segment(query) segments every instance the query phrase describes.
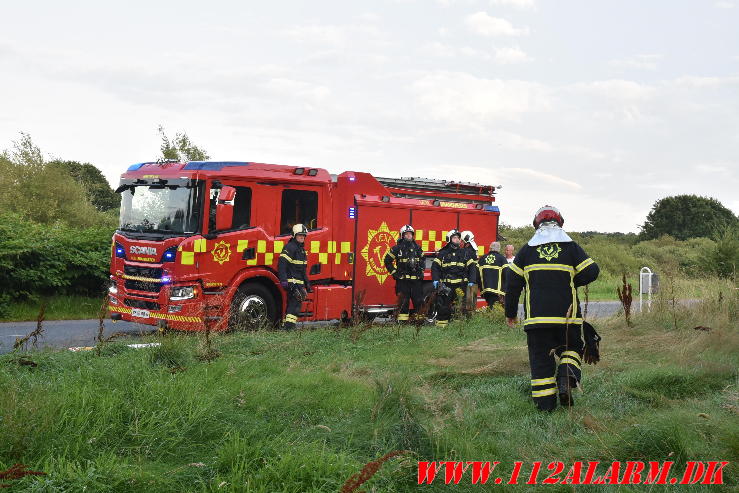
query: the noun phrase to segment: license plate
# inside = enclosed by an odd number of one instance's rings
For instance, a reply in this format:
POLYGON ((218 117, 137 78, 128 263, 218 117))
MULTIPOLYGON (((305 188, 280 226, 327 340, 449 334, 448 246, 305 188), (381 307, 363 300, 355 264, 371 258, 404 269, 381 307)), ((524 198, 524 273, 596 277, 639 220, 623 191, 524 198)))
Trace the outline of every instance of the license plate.
POLYGON ((139 309, 134 308, 133 310, 132 308, 132 315, 133 317, 144 318, 149 318, 150 314, 149 310, 139 309))

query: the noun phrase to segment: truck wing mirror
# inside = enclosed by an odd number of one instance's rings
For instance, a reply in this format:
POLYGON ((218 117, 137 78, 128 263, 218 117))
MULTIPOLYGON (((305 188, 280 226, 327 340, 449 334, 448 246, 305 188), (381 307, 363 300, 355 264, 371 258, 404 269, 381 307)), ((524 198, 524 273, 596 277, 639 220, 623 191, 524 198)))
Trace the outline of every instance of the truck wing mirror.
POLYGON ((234 207, 234 203, 236 192, 236 188, 229 186, 223 186, 220 191, 218 198, 216 209, 216 230, 222 231, 227 230, 232 228, 234 207))

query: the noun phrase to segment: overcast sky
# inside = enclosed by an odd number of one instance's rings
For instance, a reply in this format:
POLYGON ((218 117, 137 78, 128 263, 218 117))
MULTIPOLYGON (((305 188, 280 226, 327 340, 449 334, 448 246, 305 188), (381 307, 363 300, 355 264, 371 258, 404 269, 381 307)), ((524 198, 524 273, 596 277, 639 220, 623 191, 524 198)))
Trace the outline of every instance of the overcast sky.
POLYGON ((114 184, 128 164, 156 158, 159 145, 157 126, 162 123, 170 133, 183 130, 214 159, 315 166, 334 172, 361 170, 384 176, 423 176, 504 185, 498 197, 502 221, 515 225, 528 224, 535 209, 546 203, 560 207, 569 230, 637 231, 654 201, 669 194, 690 193, 715 197, 739 213, 739 1, 687 0, 423 0, 220 2, 68 2, 3 2, 0 6, 0 148, 9 147, 20 131, 28 132, 47 155, 95 163, 114 184))

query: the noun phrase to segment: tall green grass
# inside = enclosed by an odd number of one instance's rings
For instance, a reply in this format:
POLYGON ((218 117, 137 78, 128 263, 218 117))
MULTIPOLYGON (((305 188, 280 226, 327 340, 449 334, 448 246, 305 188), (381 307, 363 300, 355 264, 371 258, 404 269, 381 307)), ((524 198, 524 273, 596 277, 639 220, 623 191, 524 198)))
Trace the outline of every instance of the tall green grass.
MULTIPOLYGON (((200 337, 174 334, 155 339, 161 346, 136 351, 119 342, 106 344, 99 353, 37 352, 25 355, 39 366, 20 364, 15 353, 0 357, 0 470, 20 461, 49 475, 21 479, 17 491, 257 491, 270 492, 335 491, 366 463, 394 450, 411 451, 387 462, 363 488, 367 491, 416 491, 416 460, 500 460, 502 470, 509 471, 514 460, 732 460, 724 478, 737 487, 739 453, 737 369, 739 358, 736 299, 715 292, 700 305, 685 307, 655 302, 651 313, 636 314, 631 328, 619 317, 596 324, 603 338, 601 364, 584 367, 584 393, 576 393, 576 407, 547 414, 536 411, 530 401, 528 364, 524 332, 501 325, 499 317, 479 314, 469 322, 456 321, 446 330, 425 326, 416 338, 414 328, 377 325, 353 338, 348 330, 329 328, 292 332, 259 332, 216 336, 213 341, 222 356, 207 363, 198 357, 200 337), (710 331, 692 329, 697 325, 711 327, 710 331)), ((431 485, 428 491, 482 491, 468 483, 455 486, 431 485)), ((572 491, 544 485, 543 491, 572 491)), ((706 491, 712 488, 695 486, 686 491, 706 491)), ((593 487, 578 487, 578 491, 600 491, 593 487)), ((628 491, 649 491, 636 486, 628 491)))
POLYGON ((0 321, 31 321, 37 319, 41 306, 45 305, 45 319, 50 320, 76 320, 97 318, 103 300, 102 296, 98 297, 67 295, 58 295, 34 300, 10 301, 1 312, 0 321))

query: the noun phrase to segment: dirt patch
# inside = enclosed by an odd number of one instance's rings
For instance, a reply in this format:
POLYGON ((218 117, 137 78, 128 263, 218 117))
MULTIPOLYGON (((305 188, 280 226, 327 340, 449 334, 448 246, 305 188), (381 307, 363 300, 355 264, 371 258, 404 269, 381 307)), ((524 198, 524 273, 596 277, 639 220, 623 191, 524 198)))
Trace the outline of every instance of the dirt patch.
POLYGON ((455 348, 451 356, 429 360, 429 364, 443 369, 442 371, 432 374, 432 378, 439 377, 460 375, 465 376, 506 376, 519 375, 528 371, 528 358, 526 346, 510 346, 502 345, 492 337, 488 337, 474 341, 467 345, 455 348))

